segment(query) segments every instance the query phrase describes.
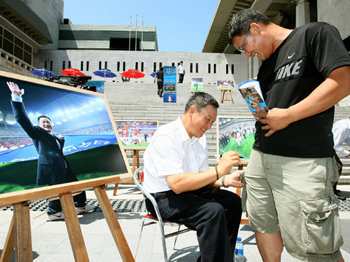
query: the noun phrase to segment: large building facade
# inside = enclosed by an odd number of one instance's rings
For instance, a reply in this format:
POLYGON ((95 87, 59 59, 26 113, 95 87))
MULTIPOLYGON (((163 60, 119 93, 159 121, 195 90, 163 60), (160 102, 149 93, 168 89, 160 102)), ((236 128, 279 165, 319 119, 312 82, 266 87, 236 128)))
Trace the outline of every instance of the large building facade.
MULTIPOLYGON (((331 23, 338 28, 349 50, 350 20, 350 4, 348 0, 220 0, 201 53, 165 52, 159 52, 156 27, 152 26, 112 25, 108 26, 94 25, 73 25, 68 18, 64 18, 63 10, 64 0, 0 0, 0 70, 7 71, 29 76, 33 76, 29 71, 35 68, 46 68, 57 74, 62 70, 70 67, 74 67, 95 78, 93 71, 103 68, 107 68, 118 74, 130 68, 138 69, 148 75, 157 70, 162 66, 177 66, 180 60, 184 61, 186 73, 185 81, 189 82, 193 78, 202 77, 204 83, 214 83, 218 80, 234 80, 238 83, 256 76, 260 62, 257 58, 247 59, 237 53, 232 46, 227 44, 227 25, 234 13, 246 8, 256 9, 266 14, 276 23, 286 27, 292 28, 311 21, 323 21, 331 23)), ((152 82, 152 77, 145 77, 139 81, 152 82)), ((109 81, 120 81, 120 77, 117 78, 109 81)))

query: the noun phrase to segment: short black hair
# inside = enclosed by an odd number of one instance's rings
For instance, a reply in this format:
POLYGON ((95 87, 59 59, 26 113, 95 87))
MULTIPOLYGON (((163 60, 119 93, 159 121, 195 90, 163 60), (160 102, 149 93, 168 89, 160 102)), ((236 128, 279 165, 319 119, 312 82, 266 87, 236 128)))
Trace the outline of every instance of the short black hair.
POLYGON ((187 112, 192 105, 196 105, 196 109, 199 111, 203 108, 209 105, 211 105, 215 107, 215 108, 219 108, 219 105, 215 98, 211 95, 207 93, 203 92, 195 92, 189 99, 186 104, 185 107, 185 113, 187 112))
POLYGON ((271 23, 271 21, 267 16, 260 12, 252 9, 244 9, 234 14, 229 24, 228 25, 228 43, 232 45, 232 40, 235 36, 239 36, 245 34, 249 31, 250 25, 252 23, 261 23, 266 25, 271 23))
POLYGON ((50 120, 51 123, 52 121, 51 120, 48 116, 44 115, 40 115, 37 119, 39 123, 39 120, 42 118, 46 118, 50 120))

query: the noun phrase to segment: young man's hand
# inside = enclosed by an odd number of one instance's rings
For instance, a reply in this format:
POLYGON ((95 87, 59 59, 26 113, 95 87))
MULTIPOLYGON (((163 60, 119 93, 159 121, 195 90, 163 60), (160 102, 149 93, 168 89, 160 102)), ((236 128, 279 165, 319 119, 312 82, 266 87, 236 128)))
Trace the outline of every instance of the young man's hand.
POLYGON ((13 82, 7 82, 7 84, 11 92, 12 93, 16 95, 21 97, 24 93, 24 90, 22 89, 20 90, 17 84, 13 82))

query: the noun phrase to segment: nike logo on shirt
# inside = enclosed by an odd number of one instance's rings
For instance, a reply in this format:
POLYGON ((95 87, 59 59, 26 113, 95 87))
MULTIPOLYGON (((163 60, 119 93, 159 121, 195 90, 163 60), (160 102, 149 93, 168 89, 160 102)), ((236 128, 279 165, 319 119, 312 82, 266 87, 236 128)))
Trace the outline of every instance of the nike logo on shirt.
POLYGON ((288 59, 290 59, 296 54, 294 53, 290 55, 288 55, 288 59))

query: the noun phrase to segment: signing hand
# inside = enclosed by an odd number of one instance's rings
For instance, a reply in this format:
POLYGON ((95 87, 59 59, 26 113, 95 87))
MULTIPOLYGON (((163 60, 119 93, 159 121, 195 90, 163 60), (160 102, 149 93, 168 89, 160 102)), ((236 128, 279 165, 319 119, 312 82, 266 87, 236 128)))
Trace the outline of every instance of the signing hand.
POLYGON ((263 125, 262 130, 268 130, 268 132, 264 135, 267 137, 271 136, 274 133, 279 130, 286 128, 289 124, 293 122, 292 119, 291 115, 289 113, 288 109, 273 108, 266 113, 267 112, 258 113, 258 121, 262 123, 263 125))
POLYGON ((230 174, 225 176, 225 182, 224 180, 225 186, 239 187, 241 187, 245 184, 240 180, 241 175, 245 174, 243 170, 238 170, 230 174))
POLYGON ((226 152, 221 158, 219 163, 217 167, 218 171, 220 177, 224 175, 229 173, 234 165, 238 165, 240 162, 239 153, 238 153, 234 151, 228 151, 230 152, 226 152))
POLYGON ((24 90, 22 89, 20 90, 17 84, 13 82, 7 82, 7 84, 11 92, 16 95, 21 97, 24 94, 24 90))

